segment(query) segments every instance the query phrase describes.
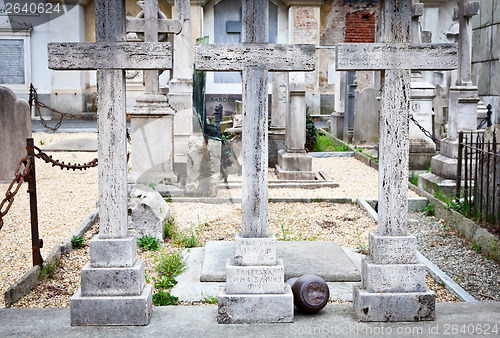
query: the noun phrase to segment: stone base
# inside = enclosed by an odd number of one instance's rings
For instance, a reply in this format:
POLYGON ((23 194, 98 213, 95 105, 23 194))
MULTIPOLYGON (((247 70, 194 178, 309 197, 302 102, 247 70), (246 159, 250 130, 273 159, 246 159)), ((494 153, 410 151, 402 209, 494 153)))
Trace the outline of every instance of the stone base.
POLYGON ((278 163, 276 166, 276 172, 278 179, 283 180, 315 180, 315 174, 312 170, 312 157, 308 153, 304 152, 287 152, 284 148, 278 152, 278 163))
POLYGON ((275 129, 271 128, 269 132, 268 143, 268 164, 269 168, 274 168, 278 163, 278 152, 285 147, 285 133, 284 129, 275 129))
POLYGON ((431 165, 431 161, 433 157, 436 153, 434 151, 426 153, 424 152, 410 152, 409 155, 409 169, 412 170, 427 170, 431 165))
POLYGON ((135 233, 129 231, 128 237, 119 239, 102 239, 99 235, 90 240, 89 248, 90 250, 90 263, 92 267, 131 267, 135 265, 137 258, 137 239, 135 233))
POLYGON ((218 298, 218 313, 217 320, 219 324, 257 323, 286 323, 293 322, 294 308, 293 296, 290 285, 286 285, 284 294, 227 294, 221 286, 218 298))
POLYGON ((86 297, 82 296, 80 288, 71 299, 71 325, 143 325, 147 325, 150 319, 152 310, 152 286, 146 285, 139 296, 114 296, 86 297))
POLYGON ((454 180, 445 179, 436 175, 432 173, 428 173, 418 176, 418 187, 434 195, 436 191, 443 195, 450 196, 454 196, 456 192, 456 181, 454 180))
POLYGON ((387 322, 420 321, 435 320, 435 294, 429 290, 422 292, 381 293, 371 293, 356 286, 354 288, 353 302, 355 312, 359 320, 363 322, 387 322))
POLYGON ((145 269, 143 261, 138 260, 133 267, 123 268, 92 268, 89 262, 84 266, 81 272, 81 285, 80 289, 81 295, 86 297, 105 296, 138 296, 142 293, 145 283, 145 269))

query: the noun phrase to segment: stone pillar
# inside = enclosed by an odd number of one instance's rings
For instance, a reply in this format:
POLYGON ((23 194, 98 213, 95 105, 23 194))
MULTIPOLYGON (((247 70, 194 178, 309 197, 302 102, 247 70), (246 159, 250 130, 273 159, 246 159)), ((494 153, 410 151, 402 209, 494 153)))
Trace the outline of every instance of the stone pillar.
POLYGON ((279 179, 286 180, 314 180, 315 174, 312 170, 312 157, 305 151, 306 133, 306 111, 305 92, 304 73, 296 73, 290 84, 290 105, 289 112, 286 119, 286 129, 285 148, 278 152, 278 163, 276 166, 276 172, 279 179))
POLYGON ((179 163, 177 170, 182 176, 186 169, 188 145, 189 138, 193 134, 194 130, 193 125, 198 118, 194 116, 192 99, 193 91, 193 84, 192 80, 193 72, 193 47, 190 0, 175 0, 174 13, 175 18, 182 21, 182 30, 180 34, 174 36, 173 46, 174 50, 173 57, 173 77, 169 84, 169 102, 176 111, 174 119, 174 157, 175 163, 179 163))
POLYGON ((286 120, 289 109, 289 98, 290 94, 289 85, 289 74, 285 72, 283 73, 277 72, 273 73, 272 88, 272 100, 271 123, 269 134, 269 154, 268 163, 269 167, 273 167, 277 164, 279 151, 284 148, 285 142, 285 138, 286 120))
POLYGON ((344 116, 343 122, 344 122, 343 130, 343 134, 342 138, 344 142, 352 143, 353 139, 355 118, 355 98, 357 86, 356 77, 356 72, 352 71, 348 71, 346 75, 345 103, 344 116))
POLYGON ((345 108, 345 102, 346 76, 346 72, 342 71, 336 71, 335 74, 336 78, 335 89, 335 110, 331 116, 331 134, 339 139, 343 139, 344 116, 345 108))

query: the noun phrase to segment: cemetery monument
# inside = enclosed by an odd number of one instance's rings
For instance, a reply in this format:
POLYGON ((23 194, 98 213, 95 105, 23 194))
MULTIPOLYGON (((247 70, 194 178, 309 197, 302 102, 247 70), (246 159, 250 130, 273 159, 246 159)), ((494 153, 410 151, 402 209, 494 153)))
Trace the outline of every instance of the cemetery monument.
POLYGON ((235 236, 235 247, 234 260, 228 260, 226 285, 218 297, 218 323, 292 322, 293 318, 293 297, 289 286, 285 286, 282 260, 276 258, 276 236, 268 233, 268 104, 267 83, 269 71, 312 71, 316 62, 314 45, 278 45, 268 44, 269 0, 243 0, 243 21, 242 44, 196 45, 196 69, 210 71, 243 71, 243 112, 242 135, 243 139, 242 200, 242 232, 235 236), (253 279, 264 274, 267 278, 253 279))
POLYGON ((411 0, 390 1, 382 0, 380 6, 379 29, 380 43, 370 44, 337 44, 336 66, 338 70, 381 70, 382 86, 380 116, 378 216, 378 231, 369 235, 369 255, 362 263, 362 286, 354 288, 354 307, 356 314, 361 321, 408 321, 433 320, 435 316, 435 295, 425 285, 426 267, 416 258, 416 237, 407 234, 409 144, 410 70, 456 69, 456 46, 448 44, 410 44, 410 27, 412 4, 411 0))
POLYGON ((147 325, 151 316, 152 302, 152 287, 145 284, 144 263, 136 258, 136 236, 128 231, 127 198, 126 127, 125 94, 125 77, 124 70, 130 69, 155 70, 171 68, 172 58, 170 44, 165 42, 126 42, 126 28, 125 1, 96 0, 95 5, 96 29, 96 43, 52 43, 48 44, 49 68, 59 70, 98 70, 98 152, 99 164, 98 168, 99 182, 99 235, 90 241, 90 261, 83 269, 81 275, 81 287, 71 299, 71 325, 147 325))

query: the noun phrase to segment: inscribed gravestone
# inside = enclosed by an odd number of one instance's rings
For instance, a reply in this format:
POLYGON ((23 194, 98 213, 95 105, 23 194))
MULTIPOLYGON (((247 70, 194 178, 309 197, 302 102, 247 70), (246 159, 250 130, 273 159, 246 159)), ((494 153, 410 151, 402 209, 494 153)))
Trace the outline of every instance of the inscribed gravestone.
POLYGON ((4 86, 0 86, 0 149, 2 149, 2 158, 0 162, 0 181, 11 181, 14 177, 15 171, 19 162, 26 154, 26 138, 31 137, 31 120, 29 106, 27 102, 23 100, 18 100, 12 90, 4 86))
POLYGON ((353 139, 354 144, 377 144, 379 137, 379 106, 380 104, 378 99, 380 95, 379 90, 372 87, 367 87, 360 92, 356 91, 355 96, 356 105, 355 109, 356 111, 355 115, 353 139))
POLYGON ((22 84, 26 83, 25 76, 25 71, 24 67, 25 63, 24 52, 24 39, 0 39, 0 83, 5 84, 22 84))
POLYGON ((412 4, 411 0, 401 0, 397 2, 382 0, 379 21, 380 36, 383 43, 367 44, 337 44, 337 70, 380 70, 382 81, 379 148, 378 231, 370 235, 369 256, 362 263, 362 285, 354 288, 354 306, 356 314, 361 321, 405 321, 434 320, 435 297, 433 292, 421 286, 425 284, 425 265, 419 263, 414 249, 416 238, 407 234, 409 139, 409 109, 410 69, 426 70, 439 69, 452 69, 456 67, 456 47, 448 44, 409 44, 409 35, 412 4), (375 276, 387 276, 386 280, 375 276))
POLYGON ((152 300, 152 287, 145 284, 144 262, 137 260, 136 252, 136 236, 128 232, 127 211, 127 190, 125 80, 124 69, 170 69, 172 60, 169 43, 140 42, 138 43, 126 42, 126 33, 125 0, 115 1, 96 0, 95 5, 96 29, 96 43, 52 43, 48 44, 49 68, 61 70, 84 70, 97 69, 98 91, 98 119, 99 195, 100 213, 99 235, 90 241, 90 261, 82 270, 82 280, 81 287, 71 299, 71 325, 147 325, 151 316, 152 300))

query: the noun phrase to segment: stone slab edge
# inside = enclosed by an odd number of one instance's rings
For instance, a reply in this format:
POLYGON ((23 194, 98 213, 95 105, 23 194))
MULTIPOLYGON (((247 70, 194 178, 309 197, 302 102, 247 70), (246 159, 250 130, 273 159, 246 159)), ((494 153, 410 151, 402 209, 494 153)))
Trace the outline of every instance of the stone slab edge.
POLYGON ((426 197, 435 207, 435 215, 438 219, 442 219, 450 226, 463 236, 471 243, 475 243, 477 247, 481 247, 481 252, 497 262, 500 263, 500 239, 486 230, 478 226, 474 221, 451 209, 446 204, 429 193, 410 183, 409 184, 409 188, 420 195, 426 197))
MULTIPOLYGON (((474 298, 449 277, 440 269, 417 250, 417 257, 425 264, 430 275, 439 283, 443 282, 445 284, 445 288, 455 295, 456 297, 465 302, 478 302, 474 298)), ((371 217, 377 220, 377 214, 375 211, 367 201, 363 199, 358 199, 359 205, 368 212, 371 217)))
MULTIPOLYGON (((4 294, 5 307, 8 308, 14 304, 20 299, 28 294, 38 285, 40 270, 40 266, 34 266, 27 272, 16 282, 8 288, 4 294)), ((78 236, 82 236, 99 218, 98 209, 95 209, 81 224, 79 228, 63 242, 63 244, 55 246, 44 261, 44 264, 52 264, 59 261, 62 255, 68 253, 72 250, 71 239, 73 235, 78 236)))
POLYGON ((334 136, 330 133, 321 128, 320 127, 320 131, 321 131, 330 138, 336 142, 340 143, 348 147, 350 151, 354 153, 354 158, 360 161, 366 165, 377 170, 378 170, 378 164, 375 160, 368 156, 356 150, 355 146, 351 144, 345 142, 341 140, 334 136))

